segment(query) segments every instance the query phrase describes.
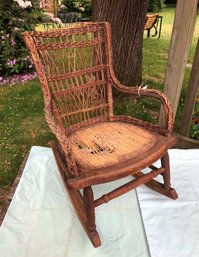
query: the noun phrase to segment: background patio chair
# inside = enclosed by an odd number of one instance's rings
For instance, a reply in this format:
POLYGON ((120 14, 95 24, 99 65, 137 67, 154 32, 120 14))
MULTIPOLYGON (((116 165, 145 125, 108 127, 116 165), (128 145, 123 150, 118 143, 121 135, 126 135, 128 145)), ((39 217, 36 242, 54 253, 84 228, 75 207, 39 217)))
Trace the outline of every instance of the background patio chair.
POLYGON ((147 37, 150 37, 150 34, 151 30, 154 30, 154 34, 151 36, 154 37, 158 35, 157 39, 159 39, 161 35, 162 26, 162 22, 163 16, 156 14, 147 14, 145 22, 145 25, 144 30, 148 31, 147 32, 147 37))

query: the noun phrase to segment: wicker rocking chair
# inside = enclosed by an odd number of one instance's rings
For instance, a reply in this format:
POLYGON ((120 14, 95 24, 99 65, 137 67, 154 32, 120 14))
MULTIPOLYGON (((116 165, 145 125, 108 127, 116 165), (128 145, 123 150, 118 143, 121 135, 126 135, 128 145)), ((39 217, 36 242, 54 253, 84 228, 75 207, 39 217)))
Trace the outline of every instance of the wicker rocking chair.
POLYGON ((171 106, 166 97, 161 92, 151 89, 140 89, 136 87, 127 87, 121 84, 115 77, 112 65, 111 33, 109 23, 83 23, 67 29, 60 29, 43 32, 25 32, 23 36, 26 44, 31 53, 43 89, 45 105, 45 117, 52 131, 56 136, 58 142, 50 142, 57 164, 70 197, 79 218, 88 236, 95 247, 100 246, 101 242, 95 223, 95 208, 100 205, 133 189, 143 184, 164 195, 173 199, 178 197, 176 192, 170 185, 169 155, 166 150, 176 144, 176 138, 171 135, 173 123, 171 106), (153 97, 161 101, 165 110, 166 122, 165 127, 161 127, 127 116, 115 116, 113 110, 112 86, 122 92, 134 96, 140 96, 153 97), (127 177, 132 175, 135 179, 97 199, 93 197, 92 185, 104 183, 127 177), (159 175, 163 176, 164 183, 157 182, 153 178, 159 175), (161 158, 161 167, 157 168, 152 164, 161 158), (144 174, 140 171, 146 167, 150 167, 150 173, 144 174), (79 190, 83 188, 83 195, 79 190))

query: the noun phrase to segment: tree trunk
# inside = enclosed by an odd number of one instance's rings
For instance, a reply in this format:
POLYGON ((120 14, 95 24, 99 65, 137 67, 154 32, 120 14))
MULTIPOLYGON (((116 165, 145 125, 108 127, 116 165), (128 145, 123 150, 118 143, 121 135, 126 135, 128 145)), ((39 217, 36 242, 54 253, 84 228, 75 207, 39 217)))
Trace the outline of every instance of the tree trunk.
POLYGON ((92 21, 107 21, 111 24, 112 32, 113 60, 113 64, 116 76, 119 80, 121 82, 126 85, 139 85, 142 80, 142 48, 143 34, 148 2, 147 0, 105 0, 93 0, 92 5, 92 21))

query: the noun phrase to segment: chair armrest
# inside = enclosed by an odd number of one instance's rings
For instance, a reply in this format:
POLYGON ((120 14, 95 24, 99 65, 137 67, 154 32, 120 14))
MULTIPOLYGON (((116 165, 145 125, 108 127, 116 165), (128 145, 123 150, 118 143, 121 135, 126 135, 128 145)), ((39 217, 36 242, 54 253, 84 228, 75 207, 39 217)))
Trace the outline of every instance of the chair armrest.
POLYGON ((79 174, 75 160, 72 153, 72 150, 69 139, 68 138, 65 133, 65 132, 58 124, 55 120, 53 115, 52 110, 51 98, 49 96, 44 98, 45 100, 45 106, 44 111, 46 120, 51 130, 55 135, 59 142, 63 151, 64 155, 66 159, 68 170, 71 176, 79 176, 79 174))
MULTIPOLYGON (((165 113, 165 127, 154 126, 154 128, 157 127, 160 133, 167 136, 168 135, 172 133, 173 127, 173 114, 171 104, 169 100, 166 96, 166 95, 159 91, 160 90, 151 89, 147 89, 136 87, 126 86, 122 85, 115 77, 112 79, 113 86, 118 90, 124 93, 127 93, 133 95, 137 97, 143 96, 152 97, 160 100, 163 106, 165 113)), ((145 122, 143 123, 145 124, 149 124, 151 123, 145 122)), ((150 125, 149 125, 150 127, 152 126, 150 125)))

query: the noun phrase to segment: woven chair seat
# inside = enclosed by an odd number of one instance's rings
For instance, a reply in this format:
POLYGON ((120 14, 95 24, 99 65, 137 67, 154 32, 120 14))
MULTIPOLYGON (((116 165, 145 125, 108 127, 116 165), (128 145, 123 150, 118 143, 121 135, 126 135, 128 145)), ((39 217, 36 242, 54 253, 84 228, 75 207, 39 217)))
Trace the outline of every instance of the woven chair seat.
POLYGON ((157 140, 157 136, 152 133, 132 124, 121 122, 104 122, 95 124, 82 128, 71 134, 70 139, 72 143, 72 150, 77 163, 81 168, 94 169, 111 166, 121 162, 132 158, 150 149, 155 144, 157 140))

